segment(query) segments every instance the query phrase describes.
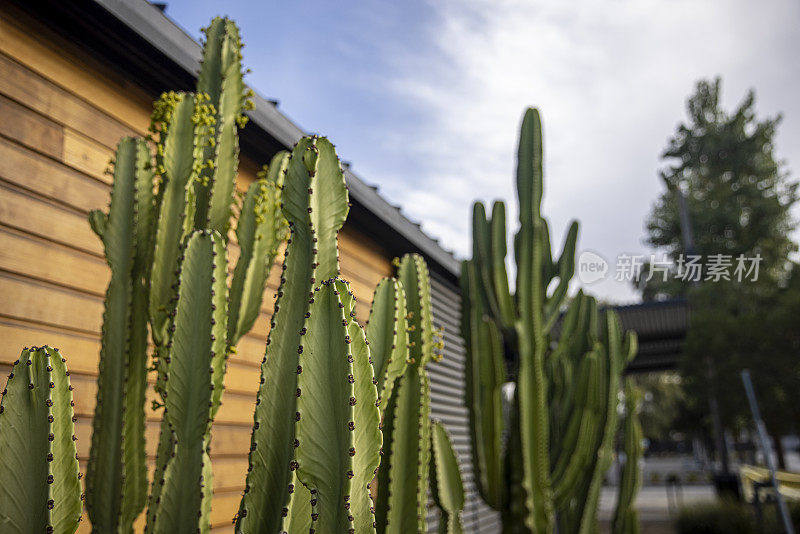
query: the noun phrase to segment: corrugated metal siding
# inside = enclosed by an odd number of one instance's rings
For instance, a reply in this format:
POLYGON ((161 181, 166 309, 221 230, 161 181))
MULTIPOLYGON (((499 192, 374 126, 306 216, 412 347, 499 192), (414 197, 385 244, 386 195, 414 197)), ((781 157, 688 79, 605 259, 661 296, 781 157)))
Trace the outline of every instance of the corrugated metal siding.
MULTIPOLYGON (((431 417, 440 419, 448 429, 458 455, 465 487, 466 499, 462 519, 465 531, 471 533, 494 533, 500 531, 500 515, 487 506, 478 495, 473 476, 472 457, 468 425, 468 413, 464 403, 464 371, 465 355, 464 342, 460 335, 460 290, 450 282, 432 272, 431 277, 433 317, 435 327, 444 328, 445 347, 443 360, 432 363, 427 367, 431 384, 431 417)), ((431 533, 438 531, 438 511, 434 504, 429 502, 428 529, 431 533)))

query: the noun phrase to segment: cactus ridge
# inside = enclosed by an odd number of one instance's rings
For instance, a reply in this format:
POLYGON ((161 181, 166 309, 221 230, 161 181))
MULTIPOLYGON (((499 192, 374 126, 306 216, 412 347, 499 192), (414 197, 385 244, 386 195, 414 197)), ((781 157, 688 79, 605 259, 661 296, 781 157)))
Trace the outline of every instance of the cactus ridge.
POLYGON ((66 364, 58 350, 46 346, 25 348, 13 366, 0 401, 0 514, 0 522, 3 526, 3 532, 25 534, 32 532, 54 532, 70 534, 77 530, 82 510, 80 476, 75 441, 72 389, 66 364))

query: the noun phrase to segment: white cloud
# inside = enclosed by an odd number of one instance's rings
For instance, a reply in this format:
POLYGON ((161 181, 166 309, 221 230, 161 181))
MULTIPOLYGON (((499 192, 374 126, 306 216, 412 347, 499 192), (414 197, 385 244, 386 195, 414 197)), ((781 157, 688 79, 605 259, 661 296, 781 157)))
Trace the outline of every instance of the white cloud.
MULTIPOLYGON (((509 219, 515 218, 514 172, 517 131, 523 108, 533 104, 542 110, 545 135, 546 172, 545 213, 550 217, 554 241, 560 243, 569 218, 578 218, 582 224, 580 245, 612 259, 621 253, 648 252, 642 243, 644 218, 661 187, 656 174, 659 153, 684 115, 684 103, 697 79, 722 74, 725 104, 732 107, 751 86, 757 90, 759 114, 787 113, 779 138, 779 155, 796 164, 800 159, 800 106, 795 95, 800 76, 798 27, 800 7, 790 0, 760 2, 683 0, 591 1, 430 0, 437 17, 429 23, 436 48, 427 54, 395 52, 385 88, 424 118, 410 130, 402 128, 382 138, 381 150, 413 160, 418 174, 409 179, 407 170, 370 167, 364 175, 376 182, 433 236, 440 237, 444 246, 466 256, 469 248, 469 207, 472 199, 504 198, 509 206, 509 219)), ((631 300, 636 296, 626 284, 603 282, 590 289, 608 299, 631 300)))

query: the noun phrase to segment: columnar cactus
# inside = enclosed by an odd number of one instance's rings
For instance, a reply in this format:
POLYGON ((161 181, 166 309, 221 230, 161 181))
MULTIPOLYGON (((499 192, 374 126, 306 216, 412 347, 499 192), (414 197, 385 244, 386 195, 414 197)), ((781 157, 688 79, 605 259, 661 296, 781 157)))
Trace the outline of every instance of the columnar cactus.
POLYGON ((77 529, 82 512, 80 477, 75 443, 72 389, 65 361, 57 349, 46 347, 24 348, 19 360, 15 362, 0 400, 0 523, 3 532, 19 534, 39 532, 72 534, 77 529))
POLYGON ((623 436, 623 450, 625 454, 625 461, 622 472, 618 494, 618 502, 612 524, 612 531, 617 534, 639 534, 638 514, 634 506, 635 496, 641 484, 641 473, 639 464, 642 454, 642 430, 637 412, 640 395, 632 378, 625 378, 625 418, 623 436))
POLYGON ((465 500, 464 489, 457 455, 454 450, 449 434, 441 422, 436 421, 432 424, 431 441, 431 494, 441 513, 439 533, 444 534, 459 534, 463 532, 463 526, 461 520, 461 513, 463 509, 465 500))
POLYGON ((217 17, 205 31, 207 36, 196 94, 167 92, 154 105, 151 130, 156 151, 154 158, 145 139, 124 139, 119 146, 114 164, 114 182, 109 213, 93 212, 89 218, 93 228, 103 241, 112 275, 107 294, 92 450, 87 483, 90 515, 95 532, 128 531, 145 504, 147 480, 144 459, 144 396, 146 385, 147 323, 152 337, 157 375, 155 388, 162 400, 155 405, 182 415, 163 417, 146 530, 155 531, 165 521, 178 521, 188 529, 189 508, 209 510, 211 491, 210 463, 196 451, 209 449, 210 425, 206 425, 199 450, 193 433, 185 433, 181 400, 168 394, 178 384, 191 382, 193 368, 180 361, 199 357, 191 350, 180 350, 174 339, 189 335, 214 342, 209 389, 202 396, 211 409, 205 418, 212 421, 221 401, 226 360, 243 334, 249 331, 258 315, 269 269, 287 230, 279 206, 287 153, 279 153, 259 179, 250 186, 238 210, 233 210, 238 158, 238 129, 247 121, 243 113, 249 104, 242 80, 241 43, 235 23, 217 17), (201 332, 191 318, 178 312, 184 298, 178 291, 185 277, 192 288, 208 278, 197 278, 197 269, 184 269, 184 258, 198 254, 188 249, 209 247, 204 242, 213 240, 215 285, 193 291, 212 291, 217 296, 207 304, 213 309, 214 323, 201 332), (241 252, 232 277, 229 305, 218 300, 228 293, 225 255, 233 211, 237 211, 236 240, 241 252), (195 478, 197 491, 180 490, 195 496, 203 494, 202 502, 180 502, 178 516, 172 515, 175 496, 161 493, 195 478), (185 470, 189 475, 174 476, 173 470, 185 470), (187 455, 178 454, 188 447, 194 452, 187 455), (204 477, 194 477, 201 469, 204 477), (167 511, 161 520, 159 510, 167 511))
POLYGON ((373 531, 373 514, 368 486, 378 465, 381 437, 379 429, 378 392, 364 333, 354 319, 353 298, 339 274, 337 235, 349 211, 348 194, 341 167, 332 144, 325 138, 307 137, 297 143, 286 166, 282 209, 292 231, 285 253, 282 277, 262 367, 261 385, 257 397, 246 487, 235 522, 236 532, 251 533, 297 532, 311 528, 321 532, 373 531))
POLYGON ((623 369, 636 350, 635 336, 624 336, 614 312, 599 314, 594 300, 579 293, 573 300, 566 315, 559 321, 573 272, 578 223, 571 224, 560 255, 552 256, 548 224, 541 214, 543 187, 541 122, 537 111, 529 108, 523 120, 518 153, 517 188, 520 205, 520 227, 513 241, 517 268, 516 293, 512 295, 506 272, 506 227, 504 203, 495 202, 490 220, 482 203, 476 203, 473 212, 473 258, 462 265, 462 328, 467 350, 467 403, 470 416, 474 466, 480 493, 489 505, 503 512, 504 532, 552 533, 557 523, 559 533, 590 532, 596 527, 596 509, 602 477, 610 462, 613 435, 616 430, 616 401, 623 369), (502 392, 506 361, 512 365, 508 373, 516 385, 505 417, 502 392))
POLYGON ((93 423, 92 445, 86 480, 88 512, 96 532, 129 531, 133 522, 144 506, 147 494, 147 475, 144 438, 147 361, 147 297, 145 281, 152 257, 150 249, 154 203, 151 155, 146 143, 143 139, 124 138, 119 144, 116 155, 110 208, 107 215, 97 210, 91 213, 90 220, 93 229, 102 240, 111 275, 106 295, 98 380, 97 401, 93 423))
POLYGON ((398 277, 406 293, 406 302, 408 313, 408 364, 397 382, 394 392, 384 407, 383 428, 384 444, 378 476, 376 516, 379 532, 423 532, 425 528, 430 452, 430 386, 426 366, 434 357, 434 337, 430 296, 430 285, 428 269, 423 258, 416 254, 407 254, 401 259, 398 271, 398 277))
POLYGON ((154 503, 152 530, 156 532, 187 532, 206 531, 209 527, 208 509, 204 509, 203 502, 206 497, 205 486, 211 484, 206 467, 208 463, 209 432, 214 413, 219 406, 226 348, 227 313, 226 254, 223 240, 215 230, 195 231, 190 237, 181 258, 177 300, 171 330, 173 334, 167 346, 168 354, 164 361, 165 371, 164 395, 165 403, 164 418, 173 437, 160 480, 154 480, 154 485, 162 486, 160 501, 154 503))

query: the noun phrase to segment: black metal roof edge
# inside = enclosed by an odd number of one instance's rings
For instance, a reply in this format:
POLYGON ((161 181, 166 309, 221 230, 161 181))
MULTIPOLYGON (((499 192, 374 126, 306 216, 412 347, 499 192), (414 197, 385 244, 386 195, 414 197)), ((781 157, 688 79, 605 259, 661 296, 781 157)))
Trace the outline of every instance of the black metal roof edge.
MULTIPOLYGON (((194 76, 199 72, 202 47, 195 40, 157 8, 144 0, 93 0, 99 5, 166 56, 180 68, 194 76)), ((346 168, 345 175, 352 198, 376 217, 388 225, 425 256, 451 277, 457 277, 459 272, 459 261, 450 253, 441 248, 435 240, 425 234, 420 227, 409 220, 395 207, 390 204, 353 172, 346 168)), ((260 128, 289 149, 306 133, 277 109, 275 105, 254 91, 255 109, 247 112, 253 126, 260 128)))
POLYGON ((676 307, 689 307, 688 299, 684 297, 678 297, 664 300, 642 301, 644 302, 630 304, 601 306, 600 309, 612 309, 618 312, 633 312, 642 309, 652 309, 676 307))

